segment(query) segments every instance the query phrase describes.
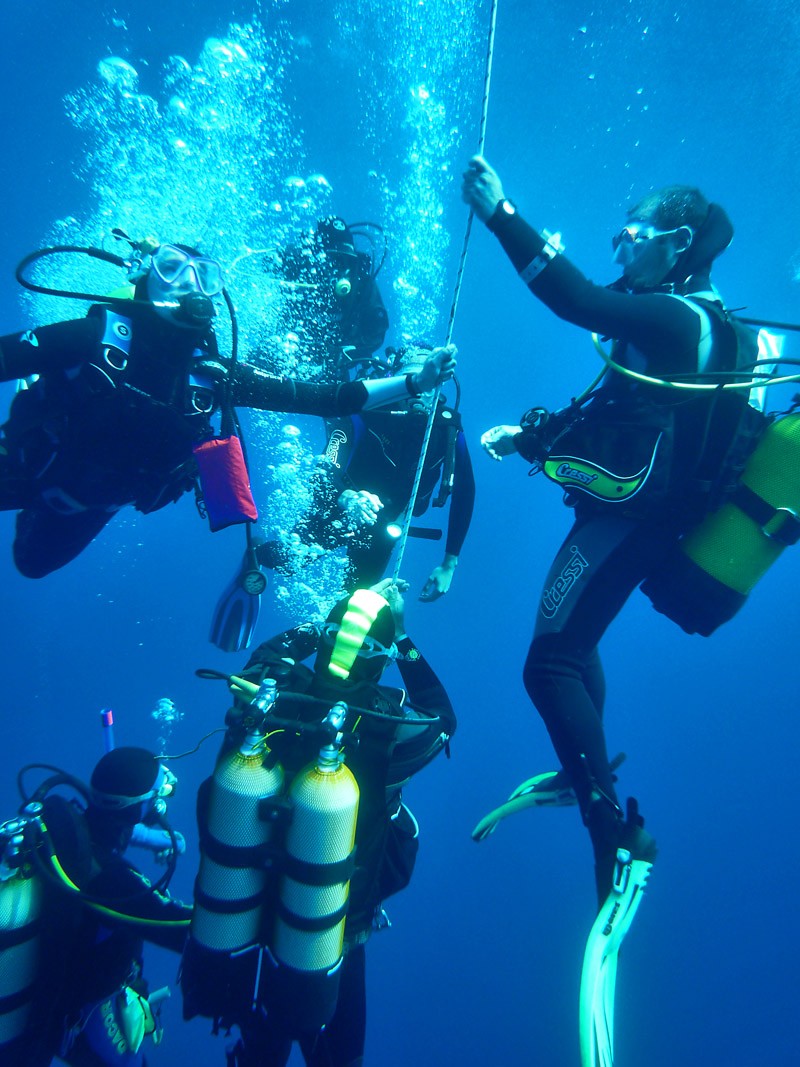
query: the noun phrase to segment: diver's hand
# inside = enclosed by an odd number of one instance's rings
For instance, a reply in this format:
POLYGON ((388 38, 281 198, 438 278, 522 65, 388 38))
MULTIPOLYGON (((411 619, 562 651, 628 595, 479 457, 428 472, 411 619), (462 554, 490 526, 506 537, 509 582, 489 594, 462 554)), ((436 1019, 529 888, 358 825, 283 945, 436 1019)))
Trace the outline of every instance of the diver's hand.
POLYGON ((412 384, 415 391, 419 394, 430 392, 452 378, 455 372, 457 350, 455 346, 451 344, 444 347, 434 348, 419 371, 412 375, 412 384))
POLYGON ((378 496, 365 490, 356 491, 347 489, 343 491, 338 498, 337 504, 344 513, 349 522, 355 526, 371 526, 376 523, 379 511, 384 507, 383 503, 378 496))
POLYGON ((443 596, 449 591, 456 566, 458 562, 458 556, 446 554, 443 562, 432 571, 424 585, 419 597, 419 601, 432 602, 443 596))
POLYGON ((369 588, 385 597, 394 619, 397 636, 405 633, 404 612, 405 603, 403 595, 409 588, 410 583, 403 579, 386 578, 369 588))
POLYGON ((522 432, 522 426, 500 425, 492 428, 483 433, 481 437, 481 446, 490 457, 498 461, 504 457, 515 453, 514 439, 522 432))
POLYGON ((471 208, 477 217, 485 223, 491 218, 499 202, 505 198, 502 185, 499 176, 483 157, 475 156, 470 159, 466 170, 463 174, 462 189, 462 198, 471 208))

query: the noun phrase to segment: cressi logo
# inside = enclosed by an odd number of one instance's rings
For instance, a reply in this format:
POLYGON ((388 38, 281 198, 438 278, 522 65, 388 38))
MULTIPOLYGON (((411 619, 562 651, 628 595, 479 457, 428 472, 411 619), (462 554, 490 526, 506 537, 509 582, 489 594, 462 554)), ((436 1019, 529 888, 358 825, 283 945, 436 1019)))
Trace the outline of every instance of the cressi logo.
POLYGON ((566 462, 562 462, 556 469, 556 477, 560 480, 570 480, 585 485, 589 485, 596 480, 598 476, 572 466, 566 462))
POLYGON ((576 546, 570 546, 569 550, 570 556, 562 570, 550 587, 544 590, 542 597, 541 608, 542 614, 549 619, 555 616, 566 598, 580 577, 588 568, 589 564, 576 546))
POLYGON ((340 429, 336 429, 331 435, 325 450, 324 457, 331 462, 334 466, 339 467, 338 456, 340 449, 347 441, 347 436, 344 431, 340 429))

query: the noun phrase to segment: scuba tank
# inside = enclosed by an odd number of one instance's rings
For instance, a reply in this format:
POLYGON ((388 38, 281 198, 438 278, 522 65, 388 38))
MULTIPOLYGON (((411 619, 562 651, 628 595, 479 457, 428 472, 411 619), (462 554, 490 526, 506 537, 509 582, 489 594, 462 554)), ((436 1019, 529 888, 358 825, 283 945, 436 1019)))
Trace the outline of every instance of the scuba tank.
POLYGON ((243 743, 231 751, 224 747, 207 790, 207 813, 199 813, 201 862, 195 888, 194 910, 181 981, 184 994, 184 1018, 200 1014, 214 1017, 225 1013, 225 1005, 238 999, 233 988, 248 979, 244 973, 250 967, 239 968, 233 955, 258 947, 268 878, 266 849, 272 833, 272 824, 264 818, 263 803, 283 791, 284 776, 281 764, 264 762, 270 752, 263 739, 263 718, 276 699, 277 685, 270 678, 262 684, 252 704, 257 713, 247 724, 248 731, 243 743))
POLYGON ((267 1008, 281 1020, 281 1026, 294 1036, 321 1029, 332 1017, 337 1001, 340 970, 343 958, 343 939, 353 861, 359 790, 352 772, 342 763, 341 732, 348 706, 340 702, 332 707, 325 721, 334 732, 332 740, 321 748, 318 758, 295 775, 289 791, 292 814, 286 837, 276 919, 271 945, 279 970, 267 989, 267 1008))
POLYGON ((676 622, 687 632, 708 636, 736 614, 755 585, 788 545, 796 543, 800 535, 800 414, 789 414, 769 424, 747 462, 737 487, 727 502, 710 514, 682 540, 675 553, 657 573, 641 585, 656 609, 676 622))
POLYGON ((42 888, 40 880, 23 858, 25 818, 8 821, 0 827, 0 843, 4 846, 0 864, 0 1058, 13 1050, 14 1044, 27 1031, 34 983, 37 975, 39 956, 39 920, 42 888))

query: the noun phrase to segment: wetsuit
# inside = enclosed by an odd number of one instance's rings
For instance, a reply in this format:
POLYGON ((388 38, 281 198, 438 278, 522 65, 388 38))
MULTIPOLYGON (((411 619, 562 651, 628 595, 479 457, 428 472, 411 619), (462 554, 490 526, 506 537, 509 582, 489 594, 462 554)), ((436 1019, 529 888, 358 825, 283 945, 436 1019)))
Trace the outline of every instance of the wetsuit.
MULTIPOLYGON (((370 586, 384 575, 396 541, 386 531, 387 525, 401 519, 410 499, 428 416, 424 409, 399 407, 379 409, 328 422, 328 442, 315 478, 313 497, 307 516, 296 532, 304 544, 317 544, 329 550, 346 544, 350 568, 348 587, 370 586), (384 504, 375 525, 350 529, 337 502, 343 490, 373 492, 384 504)), ((442 404, 437 411, 413 514, 418 517, 427 511, 439 480, 453 478, 445 552, 458 558, 470 525, 474 505, 475 485, 470 457, 458 412, 442 404)), ((257 554, 264 565, 291 569, 292 561, 289 551, 275 541, 261 546, 257 554)))
POLYGON ((131 504, 144 513, 160 509, 194 487, 196 470, 192 455, 193 446, 213 434, 209 418, 221 407, 229 384, 231 403, 260 409, 334 416, 358 412, 368 401, 368 387, 359 381, 336 384, 303 383, 268 375, 252 365, 236 364, 231 383, 217 354, 212 333, 180 328, 160 319, 149 307, 132 306, 123 316, 96 306, 84 319, 67 321, 0 338, 0 382, 41 376, 15 397, 0 440, 0 510, 19 510, 13 558, 23 575, 38 578, 68 563, 82 551, 121 507, 131 504))
MULTIPOLYGON (((373 928, 381 925, 382 901, 405 887, 411 879, 418 845, 416 820, 402 800, 402 785, 443 751, 456 728, 456 716, 442 684, 408 636, 398 641, 398 665, 409 699, 403 691, 365 682, 354 686, 326 683, 301 663, 317 649, 320 629, 310 623, 285 632, 257 648, 243 674, 254 682, 273 676, 280 686, 276 715, 319 721, 337 700, 383 712, 392 718, 385 721, 349 713, 345 730, 355 728, 360 744, 347 749, 346 763, 358 781, 360 796, 356 833, 356 867, 352 875, 345 933, 346 948, 336 1010, 325 1030, 299 1040, 308 1067, 358 1067, 362 1061, 366 1025, 365 944, 373 928), (318 706, 292 702, 293 693, 317 697, 318 706), (426 726, 407 725, 419 716, 438 720, 426 726)), ((280 1021, 250 1012, 238 1020, 244 1037, 232 1062, 241 1067, 284 1067, 293 1041, 281 1031, 280 1021)), ((270 743, 289 778, 316 756, 319 743, 291 738, 286 731, 275 734, 270 743)))
POLYGON ((114 1044, 114 1035, 102 1021, 104 1014, 112 1018, 115 999, 127 985, 146 996, 147 986, 142 976, 142 956, 144 940, 181 953, 187 935, 191 909, 161 892, 151 890, 139 871, 122 856, 120 846, 124 845, 125 830, 111 829, 103 817, 98 825, 76 803, 54 794, 44 800, 43 818, 53 849, 68 877, 85 893, 106 906, 142 920, 141 924, 120 920, 92 908, 48 877, 42 906, 40 960, 28 1032, 22 1036, 23 1045, 0 1055, 1 1067, 23 1063, 28 1067, 45 1067, 56 1056, 75 1067, 103 1067, 112 1063, 127 1067, 137 1067, 144 1062, 142 1054, 121 1054, 114 1044))
MULTIPOLYGON (((695 522, 708 484, 704 478, 722 463, 747 400, 742 393, 718 406, 708 395, 681 394, 641 385, 608 371, 596 404, 612 432, 615 405, 627 411, 655 410, 668 419, 674 447, 666 492, 649 504, 598 503, 575 492, 568 501, 575 507, 575 522, 551 566, 537 612, 534 636, 524 668, 525 688, 542 717, 561 763, 571 780, 593 842, 600 901, 607 897, 622 821, 601 723, 606 689, 597 644, 634 589, 658 568, 684 531, 695 522)), ((614 359, 653 377, 732 369, 743 363, 736 334, 707 278, 711 261, 730 241, 730 223, 714 214, 712 205, 710 233, 699 231, 697 243, 705 255, 678 294, 703 294, 696 303, 662 292, 631 293, 594 285, 563 255, 548 256, 544 240, 518 215, 508 215, 499 207, 488 223, 533 295, 563 319, 616 340, 614 359)), ((514 438, 518 452, 531 459, 530 434, 526 431, 514 438)))

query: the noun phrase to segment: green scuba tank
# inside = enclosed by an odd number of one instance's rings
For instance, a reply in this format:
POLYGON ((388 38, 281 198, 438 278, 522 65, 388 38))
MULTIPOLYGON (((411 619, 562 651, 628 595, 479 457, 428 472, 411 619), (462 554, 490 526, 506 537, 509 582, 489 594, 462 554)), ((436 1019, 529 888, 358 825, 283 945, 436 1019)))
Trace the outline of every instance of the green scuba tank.
POLYGON ((266 851, 274 827, 263 807, 283 790, 284 774, 281 764, 271 760, 263 736, 263 714, 276 698, 275 682, 267 681, 258 691, 256 713, 241 746, 221 753, 211 780, 202 787, 198 806, 201 861, 196 883, 193 915, 181 973, 185 1019, 199 1014, 213 1019, 240 1008, 243 997, 255 999, 260 974, 261 932, 270 874, 266 851))
POLYGON ((223 755, 215 768, 210 791, 207 827, 201 837, 201 857, 191 929, 191 937, 200 944, 217 952, 229 953, 257 942, 261 921, 262 901, 267 875, 263 858, 257 854, 270 840, 272 825, 260 817, 259 804, 282 791, 283 773, 280 763, 268 768, 263 765, 267 746, 245 753, 239 749, 223 755))
MULTIPOLYGON (((339 744, 331 743, 322 747, 317 759, 294 776, 289 792, 292 814, 286 837, 284 865, 271 948, 279 967, 267 990, 267 1007, 281 1019, 282 1026, 293 1035, 321 1029, 330 1019, 336 1007, 340 969, 343 957, 343 939, 353 861, 359 790, 355 778, 342 761, 339 744)), ((341 702, 332 708, 327 720, 341 727, 348 709, 341 702)))
POLYGON ((709 515, 683 539, 678 549, 661 570, 641 586, 657 610, 675 621, 686 631, 707 636, 738 611, 755 585, 788 545, 796 543, 800 534, 800 414, 789 414, 768 425, 745 467, 738 486, 728 501, 709 515))
MULTIPOLYGON (((0 875, 0 1057, 11 1054, 14 1044, 26 1031, 29 1021, 33 991, 39 960, 39 920, 42 891, 40 879, 24 865, 9 869, 4 855, 0 875)), ((24 826, 24 820, 14 820, 0 828, 0 833, 13 847, 24 826)))

